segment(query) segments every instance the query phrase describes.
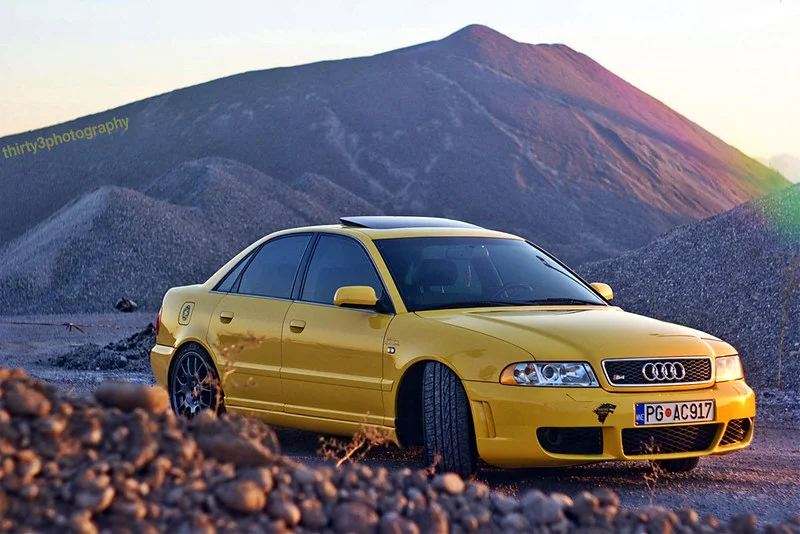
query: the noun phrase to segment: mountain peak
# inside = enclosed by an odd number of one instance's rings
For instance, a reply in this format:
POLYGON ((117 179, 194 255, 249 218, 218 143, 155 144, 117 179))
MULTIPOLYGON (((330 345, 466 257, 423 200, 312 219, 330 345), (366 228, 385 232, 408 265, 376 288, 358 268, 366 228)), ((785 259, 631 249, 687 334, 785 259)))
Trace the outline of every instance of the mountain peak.
POLYGON ((489 27, 478 24, 471 24, 459 30, 442 40, 442 42, 449 43, 464 43, 489 48, 495 48, 512 45, 518 45, 518 42, 499 32, 489 27))

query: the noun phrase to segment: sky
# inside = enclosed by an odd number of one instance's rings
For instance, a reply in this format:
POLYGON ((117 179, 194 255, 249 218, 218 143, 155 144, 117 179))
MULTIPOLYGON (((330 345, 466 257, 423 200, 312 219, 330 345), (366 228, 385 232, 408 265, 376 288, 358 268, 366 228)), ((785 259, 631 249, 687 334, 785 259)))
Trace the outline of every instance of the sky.
POLYGON ((241 1, 37 1, 0 1, 0 136, 47 126, 190 85, 241 72, 372 54, 442 38, 471 23, 485 24, 518 41, 533 43, 563 43, 583 53, 752 157, 766 157, 781 153, 800 154, 800 0, 741 0, 597 1, 545 0, 367 1, 315 0, 247 2, 241 1))

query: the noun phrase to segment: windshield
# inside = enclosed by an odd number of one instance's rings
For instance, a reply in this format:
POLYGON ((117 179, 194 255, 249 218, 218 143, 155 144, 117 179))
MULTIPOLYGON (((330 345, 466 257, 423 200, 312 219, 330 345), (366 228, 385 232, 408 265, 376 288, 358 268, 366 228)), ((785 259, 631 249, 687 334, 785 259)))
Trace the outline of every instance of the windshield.
POLYGON ((497 238, 425 237, 374 240, 384 259, 406 306, 409 311, 456 308, 538 305, 605 305, 604 301, 582 282, 548 255, 525 241, 497 238))

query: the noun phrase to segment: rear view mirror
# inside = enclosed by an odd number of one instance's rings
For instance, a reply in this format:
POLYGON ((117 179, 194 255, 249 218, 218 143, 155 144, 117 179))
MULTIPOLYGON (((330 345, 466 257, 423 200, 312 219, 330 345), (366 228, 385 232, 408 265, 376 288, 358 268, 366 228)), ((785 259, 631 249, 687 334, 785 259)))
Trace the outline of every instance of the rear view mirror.
POLYGON ((613 291, 609 285, 604 283, 599 283, 591 283, 590 286, 602 296, 605 300, 610 301, 612 300, 614 295, 613 291))
POLYGON ((372 287, 366 286, 345 286, 338 289, 334 296, 334 305, 345 307, 368 308, 373 308, 377 305, 378 299, 375 291, 372 287))

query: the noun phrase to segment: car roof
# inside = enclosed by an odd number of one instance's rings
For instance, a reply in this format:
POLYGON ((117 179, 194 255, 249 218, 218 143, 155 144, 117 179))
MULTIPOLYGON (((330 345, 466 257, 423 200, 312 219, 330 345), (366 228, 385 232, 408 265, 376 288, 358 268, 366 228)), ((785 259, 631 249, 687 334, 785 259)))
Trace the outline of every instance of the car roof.
POLYGON ((312 226, 288 229, 275 233, 284 234, 302 232, 331 232, 349 234, 358 234, 371 239, 383 239, 413 237, 484 237, 522 239, 520 237, 502 232, 487 229, 473 224, 451 219, 428 217, 383 216, 359 216, 357 217, 341 217, 340 224, 312 226))

